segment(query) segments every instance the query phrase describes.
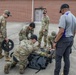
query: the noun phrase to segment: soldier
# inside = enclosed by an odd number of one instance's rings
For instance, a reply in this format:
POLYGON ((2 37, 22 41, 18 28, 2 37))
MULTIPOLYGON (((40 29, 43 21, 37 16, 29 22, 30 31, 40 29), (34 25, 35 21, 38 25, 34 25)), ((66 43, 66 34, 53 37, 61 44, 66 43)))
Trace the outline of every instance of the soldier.
POLYGON ((52 31, 50 36, 48 36, 48 50, 52 51, 51 52, 52 58, 55 58, 55 54, 56 52, 54 48, 53 50, 53 43, 56 36, 56 32, 54 31, 52 31))
POLYGON ((39 48, 41 45, 42 38, 44 35, 44 43, 45 41, 44 46, 45 48, 47 44, 47 39, 48 31, 49 21, 49 17, 45 14, 48 13, 44 11, 43 13, 42 26, 42 27, 39 33, 39 40, 38 38, 39 44, 39 48))
POLYGON ((31 35, 34 33, 35 23, 31 22, 29 26, 25 27, 22 29, 21 30, 19 34, 19 41, 22 41, 24 39, 30 39, 31 35))
POLYGON ((19 65, 19 70, 20 74, 23 74, 26 67, 28 63, 28 59, 27 59, 30 54, 31 53, 36 50, 38 50, 38 49, 37 45, 38 47, 37 36, 36 35, 32 35, 30 40, 25 40, 25 39, 21 41, 20 45, 19 46, 14 52, 12 55, 11 61, 7 62, 7 63, 4 67, 4 71, 7 75, 9 73, 9 69, 14 67, 18 62, 19 65))
POLYGON ((49 49, 53 49, 53 43, 56 36, 56 32, 54 31, 52 31, 50 36, 48 36, 48 47, 49 49))
MULTIPOLYGON (((2 16, 0 16, 0 59, 4 57, 4 55, 2 55, 2 51, 1 44, 4 39, 7 41, 8 41, 7 37, 6 26, 7 21, 6 20, 10 15, 11 17, 11 14, 9 10, 5 10, 2 16)), ((9 58, 9 52, 4 51, 5 55, 6 60, 5 58, 6 62, 9 58)))

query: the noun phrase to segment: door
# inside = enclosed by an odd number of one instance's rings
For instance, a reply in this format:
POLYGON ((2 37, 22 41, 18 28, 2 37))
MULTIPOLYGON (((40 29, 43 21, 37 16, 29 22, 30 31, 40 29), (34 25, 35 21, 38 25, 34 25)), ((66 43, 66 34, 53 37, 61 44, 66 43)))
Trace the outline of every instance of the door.
POLYGON ((37 22, 41 22, 43 15, 43 9, 35 9, 35 17, 34 21, 37 22))

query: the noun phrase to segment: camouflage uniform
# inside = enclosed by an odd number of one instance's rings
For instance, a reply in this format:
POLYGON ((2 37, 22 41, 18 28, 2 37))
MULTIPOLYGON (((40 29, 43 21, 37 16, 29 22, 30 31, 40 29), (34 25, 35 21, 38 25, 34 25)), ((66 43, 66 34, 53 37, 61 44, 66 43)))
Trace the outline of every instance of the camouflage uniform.
POLYGON ((30 26, 27 26, 25 27, 20 31, 19 36, 19 40, 22 41, 23 39, 27 39, 25 40, 30 39, 31 35, 34 33, 34 29, 30 30, 29 27, 30 26), (30 33, 30 37, 29 35, 30 33))
POLYGON ((56 52, 54 48, 53 50, 53 43, 56 36, 56 32, 54 31, 52 31, 50 36, 48 36, 48 48, 50 51, 53 59, 54 57, 55 59, 55 52, 56 52))
POLYGON ((44 43, 45 41, 44 47, 46 47, 47 43, 47 37, 48 33, 49 21, 49 17, 48 16, 44 16, 42 20, 42 27, 39 33, 39 37, 38 42, 39 40, 39 47, 41 44, 42 38, 44 35, 44 43))
POLYGON ((54 31, 52 31, 50 36, 48 36, 48 48, 54 49, 53 48, 53 43, 56 36, 56 32, 54 31))
MULTIPOLYGON (((28 59, 27 59, 30 54, 31 53, 36 50, 38 50, 38 46, 37 48, 38 44, 38 42, 32 43, 32 41, 30 40, 22 40, 19 46, 14 52, 12 56, 12 58, 10 62, 6 62, 8 63, 6 64, 4 69, 5 73, 6 73, 8 69, 7 66, 9 66, 9 68, 17 64, 18 63, 20 67, 19 66, 20 70, 23 70, 21 68, 21 65, 24 69, 26 67, 28 63, 28 59)), ((22 71, 20 71, 20 72, 21 72, 22 71)))
MULTIPOLYGON (((0 16, 0 55, 2 55, 2 51, 1 44, 3 40, 7 37, 6 30, 7 32, 6 27, 6 18, 5 20, 4 16, 0 16)), ((9 53, 10 52, 6 52, 5 50, 5 57, 8 57, 9 53)))

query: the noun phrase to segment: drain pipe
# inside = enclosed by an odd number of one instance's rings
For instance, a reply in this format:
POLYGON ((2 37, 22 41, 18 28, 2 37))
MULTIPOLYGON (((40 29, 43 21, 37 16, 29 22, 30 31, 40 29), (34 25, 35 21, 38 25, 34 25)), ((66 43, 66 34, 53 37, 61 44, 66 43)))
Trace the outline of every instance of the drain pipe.
POLYGON ((32 0, 32 13, 31 20, 33 23, 34 19, 34 0, 32 0))

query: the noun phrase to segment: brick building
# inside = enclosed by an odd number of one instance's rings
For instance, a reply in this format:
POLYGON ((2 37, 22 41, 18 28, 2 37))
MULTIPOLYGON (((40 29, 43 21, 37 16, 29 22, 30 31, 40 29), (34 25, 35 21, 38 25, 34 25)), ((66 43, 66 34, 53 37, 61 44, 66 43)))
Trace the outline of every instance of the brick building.
POLYGON ((76 4, 76 0, 0 0, 0 16, 2 14, 5 9, 7 9, 11 11, 12 15, 12 17, 8 18, 9 21, 14 22, 29 22, 33 21, 40 22, 42 15, 43 9, 45 9, 46 7, 48 15, 50 18, 50 22, 53 23, 58 23, 59 19, 59 18, 61 14, 59 14, 59 9, 61 5, 61 4, 66 3, 68 3, 70 6, 70 8, 73 14, 76 16, 76 10, 75 6, 76 4))

